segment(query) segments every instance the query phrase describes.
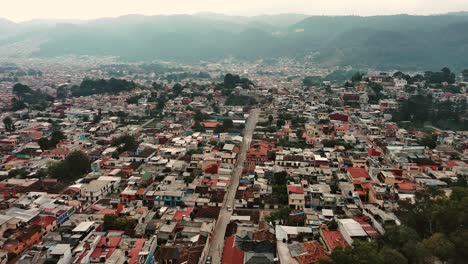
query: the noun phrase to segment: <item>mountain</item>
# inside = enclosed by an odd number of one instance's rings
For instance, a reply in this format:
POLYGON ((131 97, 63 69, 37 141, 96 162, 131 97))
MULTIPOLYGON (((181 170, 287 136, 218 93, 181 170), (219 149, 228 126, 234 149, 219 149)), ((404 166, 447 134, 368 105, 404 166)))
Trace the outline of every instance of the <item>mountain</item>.
POLYGON ((0 40, 0 46, 37 37, 48 40, 44 42, 37 42, 38 50, 30 56, 54 56, 68 54, 93 55, 114 55, 126 60, 152 60, 156 59, 190 61, 218 59, 232 56, 243 59, 271 58, 285 56, 303 58, 309 54, 314 54, 313 60, 321 65, 330 66, 348 66, 369 67, 379 69, 399 69, 406 70, 439 69, 446 66, 456 69, 468 68, 468 39, 468 16, 460 13, 440 15, 424 16, 399 15, 366 17, 354 16, 308 16, 297 14, 247 17, 226 15, 211 13, 199 13, 192 15, 181 15, 153 16, 131 15, 87 21, 28 23, 0 22, 0 30, 9 30, 8 37, 0 40))

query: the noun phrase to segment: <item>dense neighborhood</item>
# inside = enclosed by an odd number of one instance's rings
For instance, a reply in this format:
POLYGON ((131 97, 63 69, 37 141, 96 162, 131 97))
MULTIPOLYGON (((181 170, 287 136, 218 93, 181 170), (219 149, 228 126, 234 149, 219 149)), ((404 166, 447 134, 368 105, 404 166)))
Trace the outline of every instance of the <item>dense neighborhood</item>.
POLYGON ((417 73, 316 69, 285 58, 274 63, 225 61, 190 65, 154 64, 115 64, 107 61, 79 58, 62 64, 81 66, 62 67, 61 62, 40 61, 0 64, 0 105, 2 109, 0 127, 0 263, 146 263, 233 263, 308 263, 359 263, 355 259, 367 259, 371 263, 463 263, 467 256, 468 142, 468 70, 458 74, 447 68, 434 72, 417 73))

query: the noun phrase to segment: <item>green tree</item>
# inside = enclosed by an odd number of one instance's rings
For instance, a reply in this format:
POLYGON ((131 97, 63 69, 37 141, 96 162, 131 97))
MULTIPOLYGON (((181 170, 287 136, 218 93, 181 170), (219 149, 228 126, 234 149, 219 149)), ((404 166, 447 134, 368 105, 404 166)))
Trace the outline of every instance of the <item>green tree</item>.
POLYGON ((72 176, 67 165, 68 164, 63 161, 57 161, 59 162, 55 162, 48 167, 48 173, 51 177, 67 183, 76 180, 75 178, 72 178, 72 176))
POLYGON ((230 130, 234 127, 233 120, 231 119, 226 119, 224 120, 223 121, 223 127, 225 131, 229 131, 230 130))
POLYGON ((321 85, 322 81, 323 81, 321 77, 319 76, 308 76, 303 79, 303 86, 308 87, 314 86, 318 86, 321 85))
POLYGON ((361 82, 364 75, 364 74, 360 72, 356 72, 351 78, 351 80, 354 84, 355 83, 361 82))
POLYGON ((178 95, 182 93, 183 89, 184 89, 180 83, 176 83, 173 87, 173 89, 172 89, 174 93, 174 94, 178 95))
POLYGON ((224 78, 224 82, 223 83, 225 88, 227 88, 231 89, 237 87, 235 86, 241 82, 239 75, 234 75, 230 73, 227 73, 224 78))
POLYGON ((462 72, 462 74, 464 81, 468 81, 468 69, 464 69, 462 72))
POLYGON ((377 245, 373 243, 358 241, 354 241, 352 248, 350 246, 343 250, 339 247, 333 250, 330 256, 332 260, 326 261, 322 261, 319 263, 347 264, 351 263, 356 264, 383 264, 385 263, 382 255, 379 253, 377 245))
POLYGON ((225 130, 223 126, 224 125, 217 125, 214 130, 213 132, 216 134, 223 133, 225 132, 225 130))
POLYGON ((66 137, 62 131, 58 130, 54 130, 51 135, 51 138, 50 143, 52 147, 56 147, 57 144, 61 141, 66 139, 66 137))
POLYGON ((5 128, 6 131, 9 132, 14 132, 16 129, 13 123, 13 119, 12 121, 11 117, 8 116, 4 118, 3 121, 5 128))
POLYGON ((57 88, 56 93, 56 97, 60 99, 63 99, 67 97, 67 93, 66 86, 59 86, 61 87, 57 88))
POLYGON ((444 262, 445 263, 450 260, 455 258, 454 254, 455 252, 455 247, 454 245, 444 234, 440 233, 434 233, 430 238, 426 239, 422 242, 424 246, 431 255, 444 262))
POLYGON ((274 119, 272 115, 269 115, 268 117, 268 121, 270 125, 273 123, 274 119))
POLYGON ((195 122, 193 127, 194 131, 199 132, 205 132, 205 128, 202 124, 201 126, 201 123, 197 121, 195 122))
POLYGON ((196 109, 195 111, 194 120, 199 122, 203 122, 204 120, 204 116, 202 112, 200 110, 196 109))
POLYGON ((48 150, 50 147, 50 143, 48 139, 49 138, 43 137, 41 137, 38 141, 39 147, 40 145, 41 150, 48 150))
POLYGON ((77 176, 81 176, 90 171, 90 162, 89 157, 83 152, 79 151, 75 151, 71 153, 65 158, 65 162, 72 175, 77 176))
POLYGON ((112 141, 111 145, 115 147, 118 147, 117 151, 120 153, 127 151, 135 151, 138 146, 138 143, 133 136, 129 135, 123 135, 117 138, 112 141))
POLYGON ((284 119, 277 119, 276 126, 279 128, 283 127, 286 123, 284 119))
POLYGON ((430 134, 432 135, 427 135, 420 139, 419 142, 422 146, 425 146, 431 149, 434 149, 437 145, 437 135, 435 134, 430 134))

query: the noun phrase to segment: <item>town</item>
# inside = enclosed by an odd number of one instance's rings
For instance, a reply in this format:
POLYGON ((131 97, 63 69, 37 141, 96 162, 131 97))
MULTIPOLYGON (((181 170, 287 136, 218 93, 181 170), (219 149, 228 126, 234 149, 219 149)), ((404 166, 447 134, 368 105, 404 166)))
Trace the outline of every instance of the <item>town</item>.
POLYGON ((292 59, 246 62, 233 59, 184 65, 170 62, 120 63, 111 58, 76 57, 72 58, 21 60, 0 64, 0 105, 2 109, 0 127, 0 263, 146 263, 298 263, 359 263, 355 259, 367 259, 368 263, 461 263, 466 260, 468 177, 468 70, 456 72, 446 68, 434 72, 368 71, 311 67, 292 59))

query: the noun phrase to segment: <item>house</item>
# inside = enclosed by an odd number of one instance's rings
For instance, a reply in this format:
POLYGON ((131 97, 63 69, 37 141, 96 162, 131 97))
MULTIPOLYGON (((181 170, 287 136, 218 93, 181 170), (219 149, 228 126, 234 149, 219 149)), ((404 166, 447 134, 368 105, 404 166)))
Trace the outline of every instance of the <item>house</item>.
POLYGON ((94 202, 99 200, 103 198, 110 192, 113 190, 113 183, 112 181, 102 180, 94 180, 87 184, 83 184, 80 189, 80 198, 78 199, 82 200, 94 202))
POLYGON ((360 224, 353 219, 347 218, 349 219, 338 219, 337 221, 338 225, 338 229, 341 233, 348 244, 351 245, 355 239, 362 240, 367 240, 368 236, 360 224))
POLYGON ((363 168, 348 168, 347 173, 348 178, 351 182, 356 181, 363 181, 370 180, 370 177, 367 171, 363 168))
POLYGON ((335 230, 331 230, 325 225, 323 225, 320 229, 320 239, 321 241, 325 246, 328 252, 331 253, 335 248, 340 247, 344 250, 348 245, 348 244, 343 236, 340 231, 335 230))

